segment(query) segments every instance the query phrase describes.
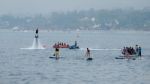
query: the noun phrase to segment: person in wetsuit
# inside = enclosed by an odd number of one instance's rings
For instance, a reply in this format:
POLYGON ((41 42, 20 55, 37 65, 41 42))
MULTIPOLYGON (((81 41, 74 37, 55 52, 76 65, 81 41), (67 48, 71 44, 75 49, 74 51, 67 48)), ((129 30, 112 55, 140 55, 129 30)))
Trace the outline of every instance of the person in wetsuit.
POLYGON ((38 29, 37 27, 35 34, 36 32, 35 37, 36 38, 38 38, 38 29))

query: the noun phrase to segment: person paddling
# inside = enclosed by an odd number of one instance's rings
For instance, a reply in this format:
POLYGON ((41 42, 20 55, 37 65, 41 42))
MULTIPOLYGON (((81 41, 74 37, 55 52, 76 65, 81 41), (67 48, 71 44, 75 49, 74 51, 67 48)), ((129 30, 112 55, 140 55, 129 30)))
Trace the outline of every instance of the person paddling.
POLYGON ((56 59, 59 59, 59 48, 57 48, 56 47, 54 56, 56 56, 56 59))
POLYGON ((90 52, 89 48, 87 48, 86 55, 89 59, 90 57, 90 52))
POLYGON ((90 53, 90 49, 88 47, 86 52, 87 60, 92 60, 90 53))

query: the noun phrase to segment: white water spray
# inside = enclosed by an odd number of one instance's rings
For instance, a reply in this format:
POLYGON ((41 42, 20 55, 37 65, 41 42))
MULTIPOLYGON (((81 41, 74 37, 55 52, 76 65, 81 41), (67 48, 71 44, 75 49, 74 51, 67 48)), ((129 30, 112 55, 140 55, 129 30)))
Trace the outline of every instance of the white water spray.
POLYGON ((29 48, 34 49, 44 49, 44 48, 41 44, 40 39, 36 38, 34 38, 32 46, 29 48))
POLYGON ((20 48, 23 49, 45 49, 42 45, 40 41, 40 39, 36 38, 34 38, 32 46, 27 48, 20 48))
POLYGON ((36 31, 35 38, 34 38, 32 46, 28 48, 20 48, 23 49, 46 49, 41 45, 38 34, 38 28, 36 31))

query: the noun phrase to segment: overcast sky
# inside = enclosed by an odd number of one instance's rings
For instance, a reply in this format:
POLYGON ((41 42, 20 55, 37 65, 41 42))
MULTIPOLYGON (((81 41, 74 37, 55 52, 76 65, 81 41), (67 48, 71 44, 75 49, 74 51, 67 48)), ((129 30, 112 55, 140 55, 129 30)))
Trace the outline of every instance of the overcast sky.
POLYGON ((146 7, 150 7, 150 0, 0 0, 0 14, 30 14, 43 13, 41 14, 49 13, 55 11, 61 11, 80 10, 84 10, 92 8, 97 9, 107 9, 124 8, 130 8, 141 9, 146 7))

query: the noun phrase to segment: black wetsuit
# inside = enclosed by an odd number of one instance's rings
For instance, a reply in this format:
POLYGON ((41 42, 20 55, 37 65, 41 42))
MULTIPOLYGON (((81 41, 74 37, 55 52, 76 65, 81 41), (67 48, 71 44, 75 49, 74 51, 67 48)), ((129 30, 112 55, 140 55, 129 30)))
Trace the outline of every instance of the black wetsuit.
POLYGON ((35 39, 36 38, 38 38, 38 29, 36 29, 35 39))
POLYGON ((57 49, 56 47, 55 51, 59 51, 58 47, 57 49))
POLYGON ((36 29, 36 34, 38 34, 38 29, 36 29))

